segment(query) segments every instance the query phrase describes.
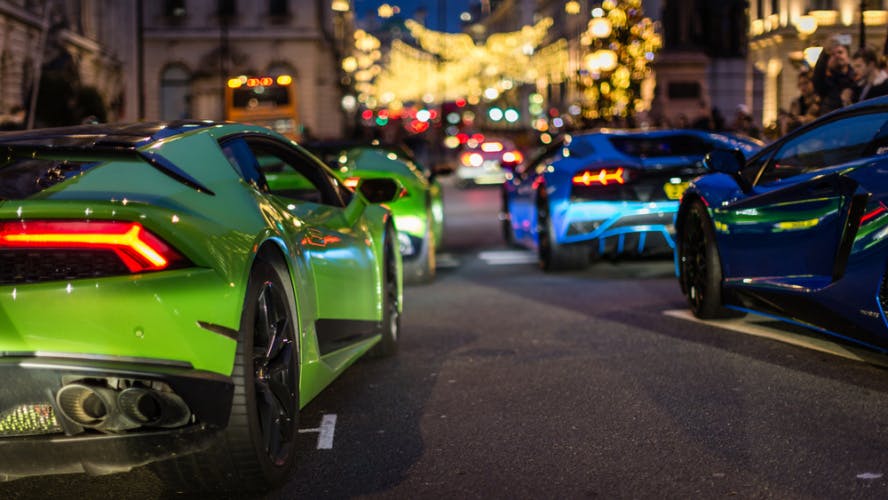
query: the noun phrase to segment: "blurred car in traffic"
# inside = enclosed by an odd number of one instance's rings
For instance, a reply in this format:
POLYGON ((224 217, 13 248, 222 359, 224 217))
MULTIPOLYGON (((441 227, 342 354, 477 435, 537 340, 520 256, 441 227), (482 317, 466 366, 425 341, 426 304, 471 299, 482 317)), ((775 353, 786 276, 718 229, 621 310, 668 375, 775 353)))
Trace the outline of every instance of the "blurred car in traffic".
POLYGON ((674 247, 673 220, 681 196, 689 180, 705 172, 702 162, 704 155, 717 147, 735 147, 748 153, 758 150, 762 144, 750 139, 694 130, 662 130, 640 131, 602 129, 598 131, 569 136, 557 141, 508 176, 502 191, 502 220, 504 236, 507 242, 536 249, 543 270, 580 269, 587 266, 593 256, 630 254, 637 255, 669 254, 674 247))
POLYGON ((449 173, 449 171, 432 171, 424 169, 414 158, 411 151, 404 146, 396 144, 360 143, 337 141, 307 143, 308 148, 336 172, 347 186, 354 186, 362 179, 392 178, 404 189, 400 197, 386 204, 393 214, 398 234, 400 251, 403 259, 405 282, 412 284, 429 282, 435 277, 435 256, 442 243, 444 219, 443 198, 441 186, 437 179, 439 173, 449 173))
POLYGON ((148 464, 175 491, 262 491, 287 482, 296 458, 300 410, 362 354, 391 355, 398 349, 402 295, 401 261, 391 213, 377 203, 392 201, 401 188, 392 179, 368 179, 349 191, 321 161, 279 134, 259 126, 198 121, 120 125, 87 125, 0 134, 4 157, 0 164, 0 317, 0 373, 6 382, 0 388, 0 481, 36 475, 84 472, 102 475, 148 464), (274 165, 274 176, 259 168, 274 165))
POLYGON ((498 137, 486 137, 477 133, 475 136, 468 138, 462 150, 458 155, 458 163, 456 171, 456 186, 462 188, 477 185, 490 185, 501 184, 505 181, 506 172, 520 163, 523 159, 523 155, 511 140, 498 137))
POLYGON ((693 181, 685 193, 676 218, 677 239, 676 272, 693 314, 701 318, 723 317, 734 312, 756 311, 884 351, 888 351, 888 172, 888 98, 876 98, 833 112, 786 135, 748 160, 735 151, 715 150, 706 160, 713 172, 693 181))

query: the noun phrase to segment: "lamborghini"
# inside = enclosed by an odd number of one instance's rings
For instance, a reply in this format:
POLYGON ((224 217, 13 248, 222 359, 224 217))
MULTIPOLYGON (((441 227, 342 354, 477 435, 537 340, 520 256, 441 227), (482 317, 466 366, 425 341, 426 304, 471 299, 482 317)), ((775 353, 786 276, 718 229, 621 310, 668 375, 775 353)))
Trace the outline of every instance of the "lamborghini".
POLYGON ((402 268, 391 212, 376 203, 392 201, 401 189, 390 179, 365 180, 352 192, 321 161, 287 138, 262 127, 229 123, 181 121, 114 125, 87 125, 0 134, 0 375, 0 480, 59 473, 111 473, 150 463, 159 476, 178 490, 263 490, 284 483, 293 467, 300 409, 363 354, 390 355, 397 351, 402 307, 402 268))
POLYGON ((417 161, 406 147, 397 144, 333 141, 321 141, 305 144, 309 150, 327 163, 346 185, 355 185, 363 179, 393 178, 404 189, 399 197, 386 205, 391 210, 398 233, 399 248, 403 261, 405 283, 411 284, 432 282, 435 275, 435 257, 442 244, 444 217, 442 188, 437 178, 441 171, 428 171, 417 161))
POLYGON ((776 141, 749 159, 734 150, 714 150, 706 160, 713 172, 693 181, 684 194, 676 217, 677 243, 675 256, 676 272, 683 292, 693 313, 700 318, 714 318, 756 312, 882 351, 888 351, 888 193, 888 98, 876 98, 832 112, 776 141))
POLYGON ((672 220, 678 205, 678 200, 690 180, 706 171, 702 163, 706 153, 717 147, 734 147, 749 153, 762 147, 756 140, 727 134, 692 130, 628 130, 602 129, 565 137, 545 148, 530 161, 509 174, 503 187, 501 219, 505 241, 537 250, 540 266, 547 271, 581 269, 587 266, 593 257, 631 255, 672 255, 674 240, 672 220))

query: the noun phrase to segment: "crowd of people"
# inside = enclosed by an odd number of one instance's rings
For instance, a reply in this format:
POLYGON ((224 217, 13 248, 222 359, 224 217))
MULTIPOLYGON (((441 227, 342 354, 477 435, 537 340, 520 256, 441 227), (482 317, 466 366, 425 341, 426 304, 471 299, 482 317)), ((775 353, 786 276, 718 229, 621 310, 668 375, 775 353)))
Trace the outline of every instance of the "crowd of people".
POLYGON ((799 95, 792 102, 789 110, 781 110, 778 118, 777 131, 781 136, 822 115, 845 106, 868 99, 888 95, 888 77, 885 55, 870 47, 861 47, 852 54, 851 47, 839 36, 834 36, 827 41, 813 69, 804 69, 798 74, 797 85, 799 95))

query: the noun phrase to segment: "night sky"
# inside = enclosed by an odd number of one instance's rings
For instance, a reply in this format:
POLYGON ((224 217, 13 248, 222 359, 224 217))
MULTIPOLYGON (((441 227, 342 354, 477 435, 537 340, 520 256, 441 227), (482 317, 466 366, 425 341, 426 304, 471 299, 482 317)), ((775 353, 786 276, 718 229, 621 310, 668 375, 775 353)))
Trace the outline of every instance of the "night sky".
POLYGON ((423 6, 428 13, 427 26, 433 29, 452 32, 459 32, 461 27, 459 16, 462 11, 467 11, 473 0, 354 0, 356 15, 361 19, 370 14, 375 15, 376 10, 381 4, 386 3, 400 7, 402 16, 406 18, 412 18, 416 9, 423 6), (442 25, 438 15, 442 6, 446 12, 445 17, 446 25, 442 25))

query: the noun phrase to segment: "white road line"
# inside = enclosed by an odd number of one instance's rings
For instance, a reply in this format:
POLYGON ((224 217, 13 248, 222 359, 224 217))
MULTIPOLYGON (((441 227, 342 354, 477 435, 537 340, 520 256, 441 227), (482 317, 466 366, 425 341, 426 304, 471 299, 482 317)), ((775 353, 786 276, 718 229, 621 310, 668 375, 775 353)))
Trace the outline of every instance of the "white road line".
POLYGON ((333 440, 335 432, 335 427, 337 418, 336 414, 323 414, 320 427, 314 428, 305 428, 297 430, 300 433, 318 433, 317 449, 333 449, 333 440))
POLYGON ((745 318, 739 318, 719 320, 702 320, 697 318, 687 309, 662 311, 664 315, 717 327, 749 335, 770 339, 805 348, 836 355, 841 357, 884 367, 888 367, 888 357, 861 349, 840 345, 830 341, 826 334, 820 334, 812 330, 812 335, 823 335, 823 338, 805 336, 757 323, 765 321, 777 321, 772 318, 750 314, 745 318))
POLYGON ((325 414, 322 419, 317 445, 317 449, 333 449, 333 441, 337 416, 334 414, 325 414))
POLYGON ((530 264, 538 262, 535 254, 529 251, 515 250, 507 250, 505 251, 486 251, 480 252, 478 256, 488 264, 493 265, 530 264))

